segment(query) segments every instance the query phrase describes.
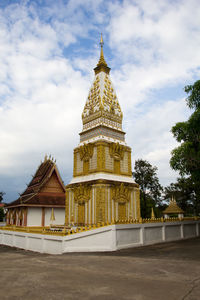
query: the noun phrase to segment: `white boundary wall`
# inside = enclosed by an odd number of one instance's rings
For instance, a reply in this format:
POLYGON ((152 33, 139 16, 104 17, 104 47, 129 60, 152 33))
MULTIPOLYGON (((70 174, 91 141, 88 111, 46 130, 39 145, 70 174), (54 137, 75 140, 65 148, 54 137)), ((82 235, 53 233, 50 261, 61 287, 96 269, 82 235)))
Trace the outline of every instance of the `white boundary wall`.
POLYGON ((119 249, 134 247, 171 241, 195 237, 200 236, 200 221, 182 221, 178 222, 166 222, 158 223, 111 225, 87 231, 65 236, 59 236, 28 233, 4 230, 0 230, 0 244, 6 245, 43 253, 60 254, 67 252, 79 252, 102 251, 115 251, 119 249))

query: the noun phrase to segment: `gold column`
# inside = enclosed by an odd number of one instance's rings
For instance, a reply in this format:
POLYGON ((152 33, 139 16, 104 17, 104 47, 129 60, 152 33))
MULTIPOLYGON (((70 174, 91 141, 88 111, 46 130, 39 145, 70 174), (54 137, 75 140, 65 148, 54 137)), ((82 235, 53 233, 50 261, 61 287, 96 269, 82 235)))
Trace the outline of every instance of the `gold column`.
POLYGON ((131 177, 132 175, 132 171, 131 158, 131 152, 132 151, 128 152, 128 172, 131 177))
POLYGON ((78 153, 74 152, 74 163, 73 172, 73 176, 76 176, 77 172, 77 154, 78 153))
POLYGON ((140 217, 140 192, 139 188, 135 188, 136 192, 136 196, 135 200, 136 202, 136 218, 139 219, 140 217))
POLYGON ((42 215, 41 226, 44 227, 45 225, 45 209, 46 208, 42 207, 42 215))
POLYGON ((68 218, 69 214, 69 190, 66 190, 66 194, 65 209, 65 225, 69 224, 69 216, 68 218))

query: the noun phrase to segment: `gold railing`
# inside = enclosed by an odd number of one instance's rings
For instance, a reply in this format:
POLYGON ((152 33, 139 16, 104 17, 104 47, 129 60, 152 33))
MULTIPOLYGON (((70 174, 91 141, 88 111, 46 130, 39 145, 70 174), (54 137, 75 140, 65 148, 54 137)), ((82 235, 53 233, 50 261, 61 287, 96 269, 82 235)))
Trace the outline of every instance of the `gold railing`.
POLYGON ((34 226, 29 227, 23 226, 8 225, 4 226, 0 226, 0 230, 14 231, 18 232, 22 232, 38 234, 44 234, 49 235, 62 236, 69 235, 82 232, 107 226, 111 225, 124 224, 138 224, 153 223, 166 222, 195 221, 200 220, 200 217, 189 217, 179 218, 175 217, 169 218, 164 219, 166 218, 161 217, 161 218, 132 219, 126 220, 112 220, 112 222, 108 222, 104 223, 104 222, 99 223, 90 225, 80 226, 77 224, 72 224, 67 226, 61 225, 50 226, 46 227, 34 226))

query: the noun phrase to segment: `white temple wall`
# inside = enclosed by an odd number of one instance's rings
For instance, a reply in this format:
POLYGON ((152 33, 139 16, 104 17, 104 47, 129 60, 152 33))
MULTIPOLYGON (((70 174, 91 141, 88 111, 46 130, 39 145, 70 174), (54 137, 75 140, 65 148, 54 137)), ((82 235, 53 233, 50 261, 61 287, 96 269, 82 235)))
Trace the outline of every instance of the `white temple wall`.
POLYGON ((28 208, 27 215, 27 226, 41 226, 42 216, 42 208, 38 208, 30 207, 32 208, 28 208))
MULTIPOLYGON (((41 226, 42 224, 42 208, 28 208, 27 217, 27 226, 41 226)), ((63 225, 65 222, 65 208, 54 208, 54 211, 55 221, 53 221, 54 226, 55 225, 63 225)), ((45 221, 44 226, 50 226, 50 225, 52 222, 50 221, 52 208, 45 208, 45 221)))
POLYGON ((50 219, 51 219, 52 208, 45 208, 45 226, 50 226, 52 224, 60 225, 64 225, 65 221, 65 208, 54 208, 54 211, 55 221, 52 222, 50 219))
POLYGON ((58 254, 66 252, 79 252, 83 251, 87 252, 92 251, 114 251, 120 249, 140 246, 178 240, 195 237, 199 236, 199 231, 200 221, 178 221, 176 222, 167 222, 138 224, 129 224, 111 225, 90 230, 70 235, 62 236, 56 236, 45 234, 37 234, 22 232, 4 230, 0 228, 0 244, 11 246, 43 253, 58 254))

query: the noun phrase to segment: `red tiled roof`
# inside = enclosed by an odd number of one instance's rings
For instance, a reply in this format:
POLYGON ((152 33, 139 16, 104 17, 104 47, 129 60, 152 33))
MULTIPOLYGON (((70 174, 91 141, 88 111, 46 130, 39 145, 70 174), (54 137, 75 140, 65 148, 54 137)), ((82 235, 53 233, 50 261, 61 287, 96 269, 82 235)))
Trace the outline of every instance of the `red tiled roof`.
POLYGON ((18 199, 6 205, 6 207, 23 206, 32 205, 39 206, 43 206, 48 205, 55 206, 59 205, 64 207, 65 203, 65 188, 63 183, 56 166, 54 162, 50 159, 45 159, 45 161, 41 163, 32 179, 26 189, 20 196, 18 199), (55 172, 59 182, 62 187, 63 191, 63 193, 61 192, 55 193, 40 193, 41 188, 45 186, 45 185, 48 181, 53 173, 54 172, 55 172))
POLYGON ((48 178, 52 172, 55 167, 55 163, 49 159, 41 163, 31 181, 24 192, 20 195, 23 196, 25 196, 24 195, 38 192, 45 183, 48 178))

